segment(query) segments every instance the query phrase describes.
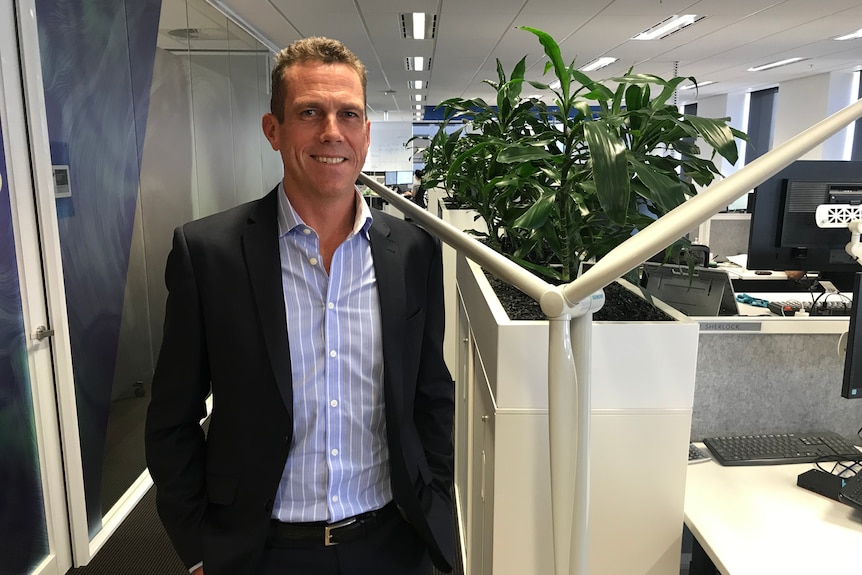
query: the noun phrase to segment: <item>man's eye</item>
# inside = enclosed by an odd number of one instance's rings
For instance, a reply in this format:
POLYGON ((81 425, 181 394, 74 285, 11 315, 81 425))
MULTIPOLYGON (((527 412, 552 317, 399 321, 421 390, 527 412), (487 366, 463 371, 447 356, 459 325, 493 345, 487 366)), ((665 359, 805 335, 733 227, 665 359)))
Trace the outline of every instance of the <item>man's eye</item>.
POLYGON ((315 115, 317 111, 310 109, 308 110, 303 110, 301 113, 302 116, 307 117, 311 117, 315 115))

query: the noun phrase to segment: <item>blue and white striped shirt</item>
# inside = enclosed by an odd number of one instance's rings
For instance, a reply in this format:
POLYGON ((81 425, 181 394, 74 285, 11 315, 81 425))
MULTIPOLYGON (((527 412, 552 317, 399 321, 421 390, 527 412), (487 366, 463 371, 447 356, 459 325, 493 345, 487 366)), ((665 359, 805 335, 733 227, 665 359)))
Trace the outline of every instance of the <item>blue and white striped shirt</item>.
POLYGON ((303 222, 287 200, 282 183, 279 187, 279 246, 292 371, 294 416, 292 445, 275 499, 273 517, 283 522, 336 521, 382 507, 392 499, 384 408, 381 315, 368 231, 372 221, 372 214, 360 195, 356 195, 356 217, 352 232, 334 252, 328 276, 321 260, 317 233, 303 222))

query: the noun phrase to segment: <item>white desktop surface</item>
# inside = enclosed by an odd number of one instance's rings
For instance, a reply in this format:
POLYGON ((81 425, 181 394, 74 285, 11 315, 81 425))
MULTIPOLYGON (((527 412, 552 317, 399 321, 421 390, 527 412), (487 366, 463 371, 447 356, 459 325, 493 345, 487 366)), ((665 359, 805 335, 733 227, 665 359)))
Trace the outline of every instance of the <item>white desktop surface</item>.
POLYGON ((739 575, 859 573, 862 569, 862 512, 846 505, 797 486, 796 479, 799 474, 812 468, 812 464, 724 467, 712 461, 688 465, 684 513, 686 524, 723 575, 739 575))

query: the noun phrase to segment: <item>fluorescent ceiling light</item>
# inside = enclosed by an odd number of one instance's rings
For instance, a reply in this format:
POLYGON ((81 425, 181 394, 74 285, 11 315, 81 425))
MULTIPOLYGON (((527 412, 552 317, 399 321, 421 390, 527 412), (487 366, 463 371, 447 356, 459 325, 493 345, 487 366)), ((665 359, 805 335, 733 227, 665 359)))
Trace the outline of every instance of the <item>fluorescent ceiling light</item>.
POLYGON ((555 80, 549 84, 549 88, 556 90, 561 88, 561 83, 559 79, 555 80))
POLYGON ((774 68, 783 66, 805 60, 808 58, 796 57, 786 59, 769 63, 762 65, 749 68, 747 71, 752 72, 762 71, 774 68))
POLYGON ((696 84, 691 84, 683 86, 680 86, 679 90, 689 90, 699 88, 717 83, 714 81, 703 81, 705 82, 700 82, 696 84))
POLYGON ((605 67, 617 61, 619 59, 612 57, 601 57, 597 58, 584 66, 579 69, 585 72, 595 71, 605 67))
POLYGON ((403 39, 411 39, 420 40, 431 39, 436 36, 436 15, 428 14, 421 12, 405 13, 400 14, 401 34, 403 39))
POLYGON ((834 38, 834 40, 850 40, 855 39, 862 38, 862 28, 852 33, 834 38))
POLYGON ((423 106, 420 104, 416 104, 415 106, 414 104, 414 109, 418 111, 419 111, 423 110, 423 106))
POLYGON ((389 112, 387 111, 383 111, 383 121, 388 121, 389 119, 389 112))
POLYGON ((408 83, 410 88, 413 89, 418 90, 422 90, 424 87, 424 81, 422 80, 414 80, 416 81, 411 81, 408 83))
POLYGON ((417 102, 420 102, 424 100, 424 96, 421 94, 416 94, 413 96, 413 100, 417 102))
POLYGON ((413 14, 413 35, 414 39, 420 40, 425 39, 425 13, 418 12, 413 14))
POLYGON ((634 40, 648 40, 661 39, 704 18, 705 17, 690 14, 686 15, 674 15, 633 37, 634 40))
MULTIPOLYGON (((415 57, 410 57, 406 58, 405 63, 406 69, 409 71, 425 71, 425 58, 420 56, 415 57)), ((430 59, 429 61, 429 70, 430 68, 430 59)))

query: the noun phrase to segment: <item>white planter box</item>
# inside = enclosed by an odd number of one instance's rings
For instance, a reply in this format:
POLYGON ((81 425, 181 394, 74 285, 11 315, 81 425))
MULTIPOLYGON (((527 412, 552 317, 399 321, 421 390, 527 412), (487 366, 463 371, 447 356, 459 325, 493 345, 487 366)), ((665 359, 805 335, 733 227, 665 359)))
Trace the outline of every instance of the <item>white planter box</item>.
MULTIPOLYGON (((456 250, 447 244, 442 243, 442 252, 445 320, 446 330, 444 334, 444 360, 454 378, 458 368, 457 342, 456 333, 457 310, 458 304, 456 294, 456 250)), ((440 202, 439 207, 439 218, 462 231, 475 230, 482 232, 488 231, 484 221, 476 218, 477 212, 471 209, 450 209, 440 202)))
MULTIPOLYGON (((698 343, 698 325, 665 305, 664 310, 679 322, 594 322, 592 334, 592 403, 590 451, 590 572, 596 575, 675 575, 679 574, 685 481, 698 343)), ((460 309, 459 333, 463 347, 460 360, 459 402, 471 411, 466 432, 456 433, 466 445, 467 479, 455 472, 459 511, 464 529, 467 575, 554 574, 551 523, 547 401, 548 321, 509 321, 480 268, 462 257, 458 258, 457 275, 460 309)))

